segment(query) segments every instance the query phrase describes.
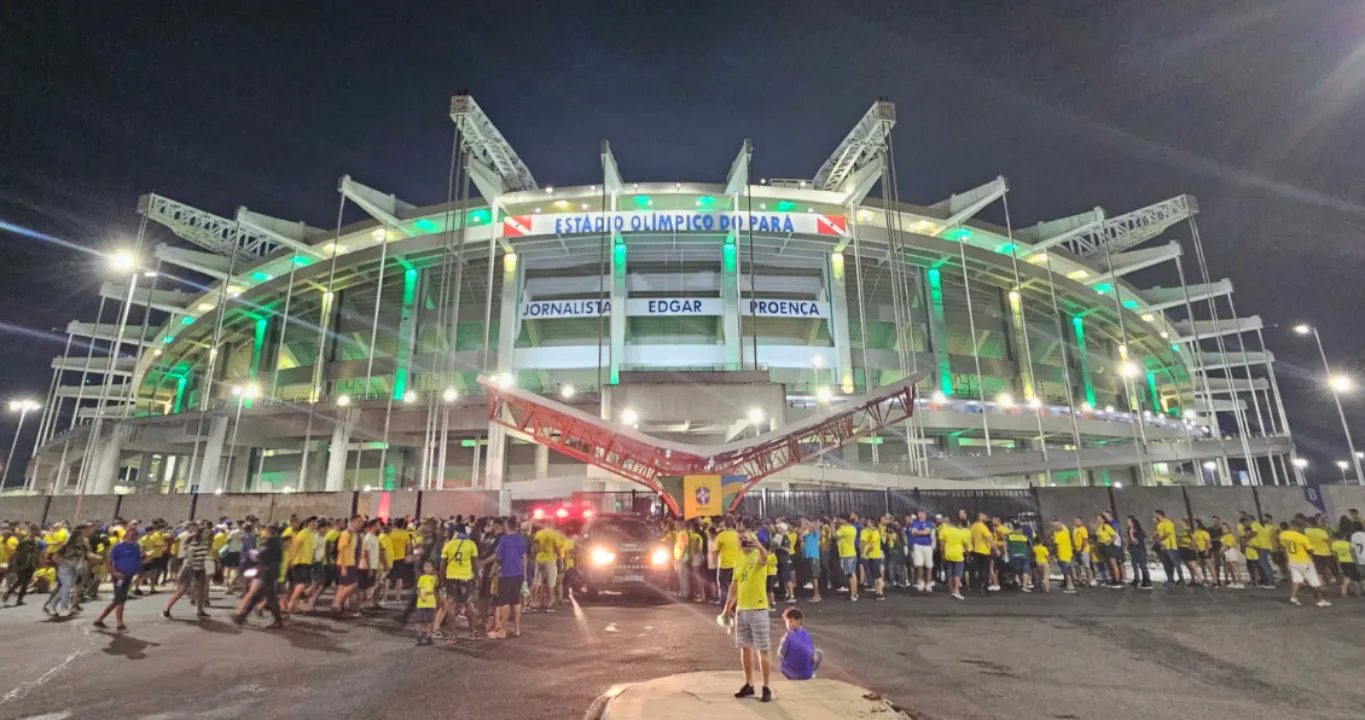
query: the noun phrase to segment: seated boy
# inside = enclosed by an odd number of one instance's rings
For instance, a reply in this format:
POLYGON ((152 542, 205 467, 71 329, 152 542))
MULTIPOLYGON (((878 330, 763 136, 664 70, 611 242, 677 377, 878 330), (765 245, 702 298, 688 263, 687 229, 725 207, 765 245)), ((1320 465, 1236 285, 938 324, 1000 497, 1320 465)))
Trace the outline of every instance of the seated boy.
POLYGON ((788 631, 781 642, 778 652, 781 673, 789 680, 807 680, 813 678, 823 658, 823 652, 814 648, 813 641, 803 626, 803 612, 796 608, 789 608, 782 614, 788 631))

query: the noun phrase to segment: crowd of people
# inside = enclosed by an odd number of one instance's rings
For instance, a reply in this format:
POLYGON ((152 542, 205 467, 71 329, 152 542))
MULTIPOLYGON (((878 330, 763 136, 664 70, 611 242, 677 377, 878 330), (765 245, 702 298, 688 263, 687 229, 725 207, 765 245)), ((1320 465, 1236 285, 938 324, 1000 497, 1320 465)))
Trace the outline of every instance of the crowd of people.
MULTIPOLYGON (((359 617, 391 601, 401 607, 402 621, 417 624, 420 644, 443 638, 454 644, 461 624, 469 640, 520 636, 522 612, 555 612, 575 589, 574 534, 551 521, 522 521, 514 517, 370 518, 293 517, 279 525, 252 518, 172 523, 161 520, 49 525, 14 523, 0 527, 0 565, 5 575, 4 601, 45 594, 44 610, 58 618, 72 614, 110 588, 112 599, 93 623, 100 628, 111 613, 121 631, 126 599, 171 588, 162 615, 169 618, 182 599, 206 618, 213 584, 238 597, 232 620, 244 623, 254 611, 280 626, 288 614, 328 611, 343 619, 359 617)), ((952 519, 920 512, 903 517, 862 518, 856 512, 835 517, 647 519, 664 547, 671 549, 676 573, 668 590, 685 600, 714 603, 737 613, 761 575, 764 612, 804 597, 818 603, 834 594, 882 600, 891 588, 931 594, 941 588, 960 601, 970 592, 985 596, 1004 590, 1052 592, 1055 579, 1063 594, 1095 586, 1152 588, 1151 568, 1161 565, 1167 585, 1273 588, 1288 579, 1291 603, 1298 604, 1301 586, 1312 588, 1319 606, 1329 605, 1327 590, 1362 593, 1365 527, 1356 509, 1333 523, 1323 516, 1297 515, 1285 522, 1244 513, 1236 520, 1171 517, 1158 509, 1148 523, 1132 515, 1120 520, 1108 512, 1073 520, 990 517, 961 510, 952 519), (761 555, 762 569, 749 567, 761 555)), ((736 632, 758 634, 758 623, 738 623, 736 632)))

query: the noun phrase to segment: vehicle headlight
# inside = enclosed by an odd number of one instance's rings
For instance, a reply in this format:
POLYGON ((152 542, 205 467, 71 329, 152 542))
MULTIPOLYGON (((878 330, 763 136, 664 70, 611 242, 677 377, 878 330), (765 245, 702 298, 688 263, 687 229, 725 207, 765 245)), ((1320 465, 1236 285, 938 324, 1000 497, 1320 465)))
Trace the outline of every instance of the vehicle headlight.
POLYGON ((651 563, 656 566, 668 564, 670 557, 669 551, 663 548, 658 548, 653 551, 651 555, 651 563))
POLYGON ((606 565, 612 563, 616 558, 616 553, 601 547, 595 548, 591 551, 591 561, 596 565, 606 565))

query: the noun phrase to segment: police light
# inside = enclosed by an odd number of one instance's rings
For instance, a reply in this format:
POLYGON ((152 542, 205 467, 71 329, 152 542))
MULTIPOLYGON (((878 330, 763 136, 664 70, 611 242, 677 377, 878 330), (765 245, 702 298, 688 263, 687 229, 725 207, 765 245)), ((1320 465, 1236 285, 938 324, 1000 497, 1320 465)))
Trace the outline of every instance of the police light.
POLYGON ((533 519, 543 519, 545 512, 543 508, 538 507, 533 509, 532 513, 533 519))
POLYGON ((555 512, 556 518, 560 519, 564 519, 568 517, 569 513, 566 508, 560 507, 555 512))
POLYGON ((595 511, 589 508, 590 509, 584 509, 581 516, 585 519, 590 519, 595 515, 595 511))

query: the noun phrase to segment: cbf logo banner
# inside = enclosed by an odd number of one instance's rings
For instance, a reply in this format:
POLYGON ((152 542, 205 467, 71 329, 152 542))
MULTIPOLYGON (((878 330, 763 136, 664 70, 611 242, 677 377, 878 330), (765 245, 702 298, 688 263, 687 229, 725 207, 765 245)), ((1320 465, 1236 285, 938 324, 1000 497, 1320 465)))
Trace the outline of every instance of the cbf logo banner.
POLYGON ((723 504, 722 479, 720 475, 688 475, 683 477, 683 513, 685 519, 723 515, 723 504))

